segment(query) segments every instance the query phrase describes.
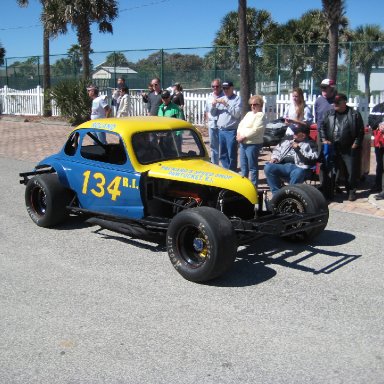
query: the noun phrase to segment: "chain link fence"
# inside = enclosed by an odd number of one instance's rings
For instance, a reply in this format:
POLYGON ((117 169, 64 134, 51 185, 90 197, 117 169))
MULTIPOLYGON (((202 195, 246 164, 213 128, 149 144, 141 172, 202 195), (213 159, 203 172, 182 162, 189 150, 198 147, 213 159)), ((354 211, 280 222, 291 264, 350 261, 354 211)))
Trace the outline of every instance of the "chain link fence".
MULTIPOLYGON (((238 47, 207 47, 110 51, 104 52, 94 52, 90 55, 92 66, 90 81, 97 84, 102 90, 114 89, 118 77, 124 77, 130 89, 139 91, 147 89, 147 85, 153 77, 160 77, 164 89, 179 81, 185 89, 191 91, 208 90, 212 78, 227 79, 233 81, 238 90, 240 85, 239 60, 238 47)), ((328 44, 298 44, 294 45, 266 45, 249 47, 251 92, 265 95, 288 94, 294 86, 300 86, 308 95, 319 94, 319 85, 322 79, 327 77, 328 44)), ((337 84, 338 90, 350 96, 363 95, 366 91, 366 82, 363 74, 370 70, 370 93, 377 94, 384 91, 384 43, 355 43, 339 44, 339 60, 337 84)), ((4 66, 0 66, 0 87, 7 86, 12 89, 24 90, 33 88, 44 83, 43 56, 5 58, 4 66)), ((50 55, 51 86, 69 79, 82 78, 81 56, 79 52, 72 52, 65 55, 50 55)))

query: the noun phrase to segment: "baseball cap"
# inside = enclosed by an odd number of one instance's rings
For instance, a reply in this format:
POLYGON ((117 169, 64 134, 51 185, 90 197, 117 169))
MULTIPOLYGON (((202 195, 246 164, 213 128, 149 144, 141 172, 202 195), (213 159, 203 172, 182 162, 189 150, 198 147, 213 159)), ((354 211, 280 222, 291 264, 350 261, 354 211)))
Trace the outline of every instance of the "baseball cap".
POLYGON ((339 102, 339 101, 343 100, 347 102, 348 100, 346 95, 342 93, 338 93, 335 97, 335 103, 339 102))
POLYGON ((222 83, 222 87, 233 87, 233 82, 229 81, 225 81, 222 83))
POLYGON ((88 92, 90 90, 94 90, 98 91, 98 87, 96 85, 92 84, 90 84, 87 88, 88 92))
POLYGON ((302 132, 300 133, 305 133, 307 135, 311 134, 310 133, 310 128, 307 126, 301 125, 299 125, 293 129, 293 132, 296 134, 302 132))
POLYGON ((331 79, 323 79, 321 83, 321 86, 329 86, 334 87, 335 85, 335 81, 331 79))
POLYGON ((168 90, 164 90, 161 94, 161 98, 169 98, 170 96, 170 92, 168 90))

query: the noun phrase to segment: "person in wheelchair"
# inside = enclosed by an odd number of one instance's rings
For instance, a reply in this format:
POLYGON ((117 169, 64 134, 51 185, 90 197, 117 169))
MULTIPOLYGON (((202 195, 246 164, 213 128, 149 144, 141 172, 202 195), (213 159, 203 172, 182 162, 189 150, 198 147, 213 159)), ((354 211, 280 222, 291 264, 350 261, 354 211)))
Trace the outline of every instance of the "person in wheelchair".
POLYGON ((134 151, 139 162, 143 164, 147 164, 153 162, 158 161, 162 159, 163 155, 159 147, 155 141, 151 137, 151 133, 139 133, 135 135, 132 139, 132 143, 134 151))
POLYGON ((271 161, 265 164, 264 171, 269 186, 273 195, 282 187, 282 180, 291 184, 297 184, 302 183, 307 179, 311 177, 312 168, 315 164, 318 157, 318 153, 315 145, 311 145, 309 136, 310 130, 308 126, 301 125, 294 128, 294 132, 293 139, 287 139, 283 141, 275 147, 271 156, 271 161))

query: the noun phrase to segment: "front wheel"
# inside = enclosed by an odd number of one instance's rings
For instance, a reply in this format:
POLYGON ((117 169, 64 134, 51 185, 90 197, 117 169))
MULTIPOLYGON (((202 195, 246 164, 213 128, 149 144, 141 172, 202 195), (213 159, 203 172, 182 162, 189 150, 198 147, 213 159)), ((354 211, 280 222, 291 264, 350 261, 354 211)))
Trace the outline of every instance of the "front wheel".
POLYGON ((185 210, 176 215, 170 224, 167 233, 167 248, 170 259, 175 269, 186 279, 195 282, 203 282, 211 280, 218 277, 226 272, 233 264, 235 258, 237 247, 236 236, 231 222, 222 212, 210 207, 199 207, 185 210))
POLYGON ((68 212, 66 208, 70 201, 70 193, 59 181, 58 176, 54 174, 43 174, 34 177, 29 180, 26 186, 25 195, 25 201, 27 210, 34 223, 42 227, 52 227, 61 223, 64 222, 68 215, 68 212))
POLYGON ((312 219, 294 224, 290 229, 298 229, 302 226, 303 230, 291 235, 281 235, 286 239, 294 241, 304 241, 309 240, 315 237, 323 231, 327 224, 329 215, 328 205, 323 195, 315 187, 305 184, 286 185, 275 193, 271 201, 271 209, 277 213, 324 213, 324 215, 321 219, 321 223, 316 228, 305 229, 306 224, 310 224, 320 219, 312 219))

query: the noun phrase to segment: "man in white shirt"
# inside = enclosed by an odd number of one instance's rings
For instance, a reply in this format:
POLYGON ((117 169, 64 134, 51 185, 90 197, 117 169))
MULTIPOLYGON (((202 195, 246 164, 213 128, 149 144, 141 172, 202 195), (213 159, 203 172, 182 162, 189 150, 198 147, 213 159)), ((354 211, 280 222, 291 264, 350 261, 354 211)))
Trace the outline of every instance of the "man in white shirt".
MULTIPOLYGON (((99 96, 99 91, 98 87, 94 85, 90 85, 87 89, 89 97, 92 99, 91 120, 100 118, 104 118, 109 117, 111 113, 111 109, 107 101, 106 96, 102 95, 99 96)), ((102 143, 106 143, 105 133, 101 132, 97 132, 97 136, 102 143)))

